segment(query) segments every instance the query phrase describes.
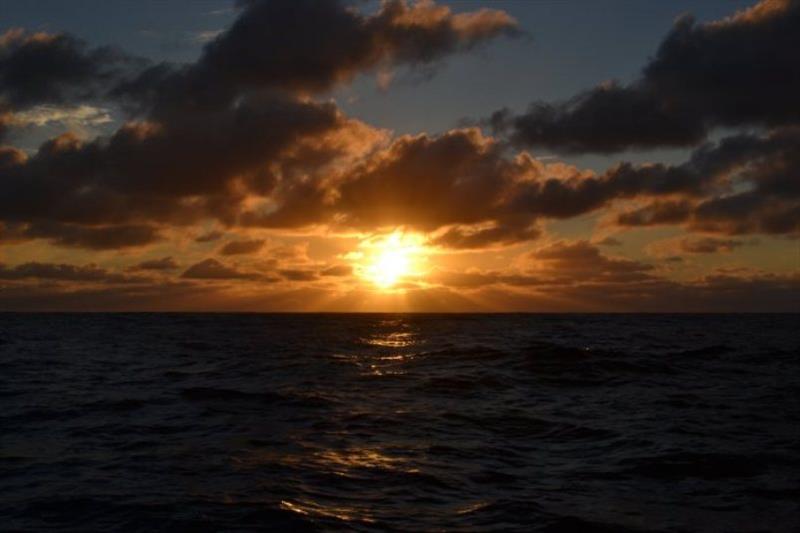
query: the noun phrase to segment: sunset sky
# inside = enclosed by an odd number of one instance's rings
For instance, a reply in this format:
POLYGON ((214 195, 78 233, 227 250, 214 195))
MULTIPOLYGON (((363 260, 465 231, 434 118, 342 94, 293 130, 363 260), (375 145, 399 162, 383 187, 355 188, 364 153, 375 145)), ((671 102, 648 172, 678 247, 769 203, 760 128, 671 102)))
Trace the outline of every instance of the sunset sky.
POLYGON ((334 0, 81 2, 3 0, 0 12, 0 310, 384 311, 799 311, 800 301, 800 1, 457 1, 338 2, 334 0))

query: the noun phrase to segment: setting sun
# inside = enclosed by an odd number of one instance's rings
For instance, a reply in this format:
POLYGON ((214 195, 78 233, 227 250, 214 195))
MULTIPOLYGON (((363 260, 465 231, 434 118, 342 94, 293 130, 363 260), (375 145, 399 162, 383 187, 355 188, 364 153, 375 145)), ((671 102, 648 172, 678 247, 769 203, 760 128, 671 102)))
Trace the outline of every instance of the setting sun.
POLYGON ((424 259, 425 251, 422 237, 396 231, 392 234, 376 239, 367 240, 362 244, 363 252, 357 253, 355 257, 360 260, 356 267, 362 278, 385 290, 393 289, 401 282, 421 275, 420 266, 424 259))

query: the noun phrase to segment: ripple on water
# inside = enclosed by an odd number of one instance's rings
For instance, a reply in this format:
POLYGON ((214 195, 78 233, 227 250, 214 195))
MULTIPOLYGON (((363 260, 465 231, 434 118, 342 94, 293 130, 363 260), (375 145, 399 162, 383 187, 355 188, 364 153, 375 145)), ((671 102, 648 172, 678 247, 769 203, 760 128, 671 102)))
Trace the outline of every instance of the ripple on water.
POLYGON ((800 510, 796 502, 800 465, 796 453, 800 415, 800 338, 796 335, 797 316, 469 315, 6 315, 0 323, 0 515, 4 530, 146 530, 407 531, 742 531, 754 524, 768 531, 792 531, 800 510))

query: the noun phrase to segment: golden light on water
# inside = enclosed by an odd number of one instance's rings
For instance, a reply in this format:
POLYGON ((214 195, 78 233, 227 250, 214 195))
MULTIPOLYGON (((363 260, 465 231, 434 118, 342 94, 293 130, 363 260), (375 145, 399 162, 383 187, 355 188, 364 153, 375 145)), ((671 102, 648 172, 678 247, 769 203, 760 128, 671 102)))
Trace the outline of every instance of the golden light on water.
POLYGON ((360 277, 380 289, 386 291, 395 290, 401 283, 420 278, 424 273, 423 267, 428 253, 422 236, 396 231, 388 235, 363 241, 360 247, 360 251, 352 254, 355 264, 355 269, 360 277))

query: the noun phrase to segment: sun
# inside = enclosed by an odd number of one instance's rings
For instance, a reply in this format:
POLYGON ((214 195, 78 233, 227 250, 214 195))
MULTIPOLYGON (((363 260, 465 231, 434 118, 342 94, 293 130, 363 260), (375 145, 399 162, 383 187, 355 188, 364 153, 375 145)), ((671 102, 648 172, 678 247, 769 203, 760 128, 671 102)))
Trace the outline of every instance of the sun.
POLYGON ((382 290, 392 290, 399 284, 422 275, 421 264, 424 260, 425 254, 425 247, 421 236, 396 231, 386 236, 363 241, 361 247, 364 251, 356 254, 359 261, 356 268, 362 278, 370 282, 382 290))

